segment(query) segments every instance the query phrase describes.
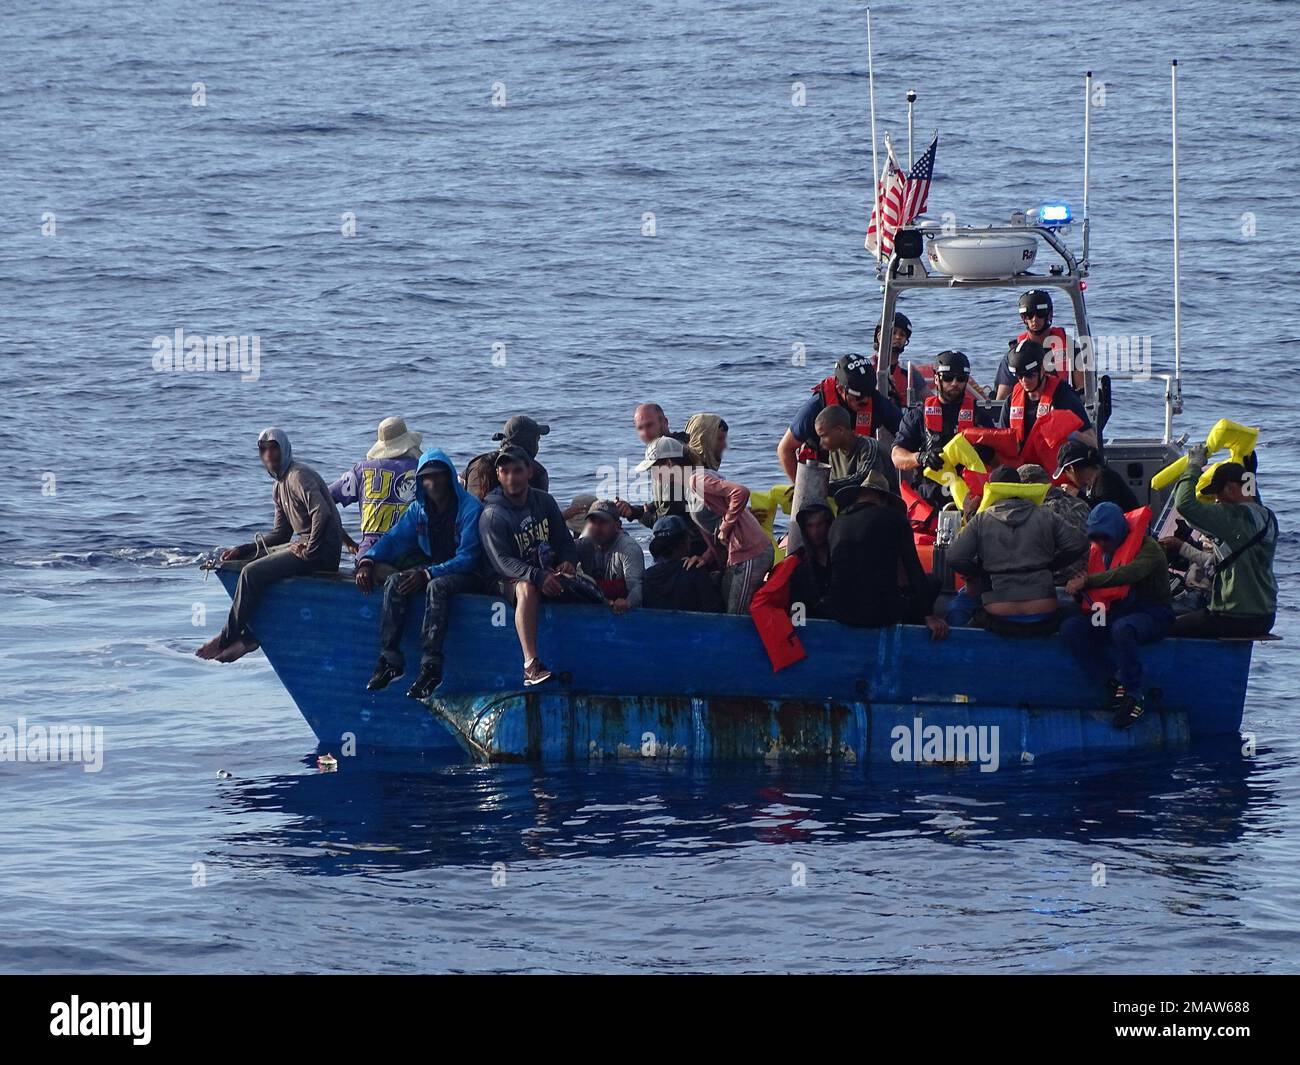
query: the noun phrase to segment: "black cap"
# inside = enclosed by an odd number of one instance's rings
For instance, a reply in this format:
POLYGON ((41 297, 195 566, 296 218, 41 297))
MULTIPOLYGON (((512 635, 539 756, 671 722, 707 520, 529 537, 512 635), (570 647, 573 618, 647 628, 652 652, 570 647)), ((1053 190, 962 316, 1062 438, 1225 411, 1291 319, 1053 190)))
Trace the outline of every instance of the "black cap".
POLYGON ((611 520, 617 524, 621 524, 621 518, 616 503, 610 500, 596 500, 589 508, 586 515, 587 519, 596 518, 611 520))
POLYGON ((1207 487, 1203 490, 1203 494, 1214 496, 1219 494, 1227 484, 1243 484, 1246 470, 1242 464, 1230 461, 1225 461, 1216 466, 1207 487))
POLYGON ((1060 446, 1058 453, 1058 464, 1054 477, 1059 478, 1067 468, 1078 464, 1089 465, 1101 465, 1100 456, 1096 449, 1077 439, 1070 439, 1060 446))
POLYGON ((494 458, 493 467, 495 469, 508 462, 518 462, 531 467, 531 458, 523 448, 508 445, 501 448, 494 458))

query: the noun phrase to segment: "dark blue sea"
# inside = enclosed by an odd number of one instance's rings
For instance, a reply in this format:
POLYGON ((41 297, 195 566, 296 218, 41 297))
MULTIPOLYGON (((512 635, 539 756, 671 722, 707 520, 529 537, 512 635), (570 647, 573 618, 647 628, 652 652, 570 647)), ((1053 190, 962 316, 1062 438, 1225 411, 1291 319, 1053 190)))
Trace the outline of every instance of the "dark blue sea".
MULTIPOLYGON (((1095 333, 1151 336, 1155 373, 1173 369, 1168 59, 1179 58, 1185 431, 1198 438, 1221 416, 1261 427, 1261 488, 1282 517, 1280 642, 1256 649, 1244 726, 1258 745, 979 773, 608 764, 567 768, 488 767, 366 756, 318 773, 314 738, 260 653, 224 668, 191 657, 220 623, 228 599, 196 569, 202 553, 269 525, 271 484, 256 462, 259 429, 284 426, 299 457, 332 478, 362 456, 380 419, 398 413, 463 464, 512 413, 526 412, 553 425, 541 451, 560 501, 595 487, 598 468, 638 458, 632 407, 657 399, 679 428, 694 410, 719 411, 733 427, 724 471, 758 491, 781 481, 773 450, 794 409, 841 352, 868 348, 879 295, 863 240, 872 194, 865 13, 859 3, 214 3, 58 1, 4 10, 0 47, 0 292, 6 474, 0 494, 0 722, 103 726, 103 766, 0 761, 0 969, 12 972, 509 971, 1276 972, 1300 970, 1300 749, 1295 710, 1300 447, 1294 438, 1300 338, 1294 274, 1298 6, 1288 2, 1075 4, 1004 5, 882 2, 874 8, 878 126, 906 153, 905 91, 917 89, 916 152, 940 132, 930 216, 985 223, 1057 196, 1080 206, 1084 69, 1105 86, 1093 113, 1091 311, 1095 333), (257 373, 155 371, 153 340, 176 333, 258 337, 257 373)), ((914 357, 960 346, 986 381, 1016 324, 1014 295, 913 297, 914 357)), ((1119 381, 1110 436, 1160 435, 1160 383, 1119 381)), ((989 662, 1034 685, 1032 660, 989 662)))

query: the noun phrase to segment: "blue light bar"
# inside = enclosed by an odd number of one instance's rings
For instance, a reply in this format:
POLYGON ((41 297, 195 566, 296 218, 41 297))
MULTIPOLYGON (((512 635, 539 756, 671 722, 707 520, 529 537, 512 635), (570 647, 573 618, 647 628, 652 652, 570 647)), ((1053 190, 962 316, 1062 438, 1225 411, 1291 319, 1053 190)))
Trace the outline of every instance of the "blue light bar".
POLYGON ((1051 227, 1069 225, 1072 221, 1072 213, 1068 203, 1059 202, 1055 203, 1044 203, 1037 208, 1036 214, 1040 225, 1051 227))

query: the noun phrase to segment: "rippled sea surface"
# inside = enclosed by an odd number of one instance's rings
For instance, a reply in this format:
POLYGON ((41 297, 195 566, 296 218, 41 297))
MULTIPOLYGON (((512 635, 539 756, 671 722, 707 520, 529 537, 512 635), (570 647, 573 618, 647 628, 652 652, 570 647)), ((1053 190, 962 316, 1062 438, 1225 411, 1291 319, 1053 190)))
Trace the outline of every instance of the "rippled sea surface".
MULTIPOLYGON (((756 489, 780 480, 772 450, 794 408, 839 353, 868 346, 877 290, 863 251, 871 168, 865 25, 860 4, 192 4, 95 1, 8 12, 0 39, 0 262, 7 474, 0 505, 0 721, 102 724, 107 748, 101 773, 66 764, 0 763, 0 969, 130 971, 1296 971, 1300 957, 1297 788, 1295 364, 1300 355, 1293 262, 1297 7, 1287 3, 1207 4, 876 5, 877 123, 906 152, 904 92, 918 90, 917 140, 940 134, 931 212, 983 223, 1055 195, 1079 202, 1083 70, 1102 81, 1092 143, 1093 272, 1088 292, 1095 333, 1151 336, 1155 372, 1172 368, 1168 58, 1179 58, 1186 430, 1197 437, 1222 415, 1261 426, 1261 485, 1282 518, 1280 642, 1257 649, 1245 717, 1259 750, 1203 749, 1118 763, 1020 767, 997 773, 617 765, 571 768, 486 767, 369 757, 317 774, 314 739, 260 654, 223 669, 191 657, 225 611, 225 594, 194 569, 200 553, 267 525, 271 485, 256 463, 256 432, 279 423, 301 458, 332 477, 362 455, 380 418, 397 412, 464 463, 509 414, 526 411, 554 426, 542 453, 559 497, 594 488, 597 468, 637 457, 630 410, 641 399, 662 401, 678 427, 693 410, 718 410, 733 426, 726 471, 756 489), (154 372, 152 340, 176 331, 259 337, 258 374, 154 372)), ((986 380, 1015 323, 1013 296, 914 298, 912 355, 962 347, 986 380)), ((1110 435, 1159 435, 1159 384, 1121 382, 1110 435)))

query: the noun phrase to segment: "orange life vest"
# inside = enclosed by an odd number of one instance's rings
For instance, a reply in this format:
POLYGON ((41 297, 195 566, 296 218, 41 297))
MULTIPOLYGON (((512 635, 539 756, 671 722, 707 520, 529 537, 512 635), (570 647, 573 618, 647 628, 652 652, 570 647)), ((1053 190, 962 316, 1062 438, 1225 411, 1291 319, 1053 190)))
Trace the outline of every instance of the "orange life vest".
POLYGON ((775 673, 804 659, 806 652, 795 630, 789 614, 790 602, 790 584, 794 571, 801 563, 800 557, 796 554, 786 557, 771 571, 752 597, 750 613, 775 673))
MULTIPOLYGON (((1022 448, 1025 441, 1025 412, 1026 394, 1022 383, 1017 379, 1010 398, 1008 417, 1008 424, 1015 432, 1016 438, 1022 448)), ((1062 379, 1051 373, 1043 375, 1037 403, 1036 418, 1041 418, 1053 409, 1052 398, 1062 379)))
MULTIPOLYGON (((1113 553, 1109 566, 1106 565, 1101 547, 1095 542, 1091 543, 1087 565, 1087 574, 1099 573, 1131 563, 1141 548, 1151 521, 1151 511, 1149 507, 1142 507, 1124 514, 1129 529, 1126 537, 1113 553)), ((1084 596, 1091 604, 1101 603, 1107 605, 1123 599, 1129 593, 1130 585, 1090 588, 1084 596)))
MULTIPOLYGON (((924 426, 927 432, 937 438, 943 435, 943 403, 938 395, 932 394, 926 397, 923 408, 924 426)), ((975 401, 970 393, 966 392, 962 398, 957 416, 955 432, 974 427, 975 401)))
MULTIPOLYGON (((874 407, 874 400, 869 395, 863 408, 855 413, 854 430, 856 434, 869 437, 874 435, 875 428, 873 415, 874 407)), ((837 390, 834 376, 829 376, 811 390, 821 395, 826 406, 837 405, 843 405, 837 390)))
MULTIPOLYGON (((1068 381, 1070 380, 1071 361, 1068 355, 1069 347, 1067 335, 1062 327, 1049 327, 1046 346, 1053 364, 1047 372, 1068 381)), ((1016 339, 1018 343, 1031 338, 1030 333, 1026 331, 1019 334, 1016 339)))

